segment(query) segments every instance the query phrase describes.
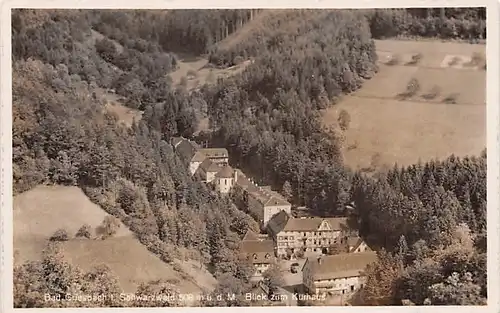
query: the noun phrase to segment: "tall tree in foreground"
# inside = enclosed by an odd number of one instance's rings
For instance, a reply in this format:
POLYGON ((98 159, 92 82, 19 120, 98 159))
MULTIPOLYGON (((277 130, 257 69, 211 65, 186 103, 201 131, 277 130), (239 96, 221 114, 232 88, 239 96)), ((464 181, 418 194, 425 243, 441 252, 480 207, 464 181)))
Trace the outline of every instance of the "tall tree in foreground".
POLYGON ((399 259, 382 249, 378 254, 378 261, 368 266, 365 272, 367 279, 366 284, 363 289, 361 297, 364 305, 376 306, 385 305, 391 305, 395 303, 396 283, 397 279, 400 277, 402 270, 402 265, 399 259))

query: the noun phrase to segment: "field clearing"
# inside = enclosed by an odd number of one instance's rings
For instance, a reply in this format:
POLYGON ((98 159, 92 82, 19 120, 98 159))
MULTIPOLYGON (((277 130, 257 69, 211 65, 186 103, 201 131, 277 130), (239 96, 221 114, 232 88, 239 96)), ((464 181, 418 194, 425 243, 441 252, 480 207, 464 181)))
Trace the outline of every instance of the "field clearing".
POLYGON ((404 92, 409 81, 413 78, 417 79, 421 87, 419 92, 412 99, 420 101, 427 101, 421 96, 431 93, 432 89, 438 87, 440 91, 436 97, 428 100, 430 102, 435 102, 439 103, 452 94, 456 94, 456 104, 486 105, 486 78, 485 71, 469 70, 458 70, 450 68, 436 69, 438 68, 423 68, 412 66, 394 66, 380 65, 380 71, 373 79, 365 81, 363 87, 355 93, 359 97, 369 97, 395 99, 400 93, 404 92))
POLYGON ((105 106, 106 110, 114 115, 118 118, 118 122, 127 127, 131 127, 134 121, 138 122, 141 120, 143 112, 139 110, 132 109, 123 105, 118 102, 112 101, 114 102, 108 102, 105 106))
POLYGON ((453 42, 385 40, 375 40, 377 52, 379 56, 379 71, 372 79, 365 81, 361 89, 346 97, 336 105, 324 111, 323 122, 326 126, 338 127, 338 117, 341 110, 347 111, 351 120, 348 129, 344 132, 345 138, 343 149, 345 163, 352 168, 370 171, 377 168, 391 167, 396 163, 402 166, 410 165, 422 161, 448 158, 452 153, 458 156, 477 155, 486 147, 486 72, 480 65, 474 68, 466 64, 474 54, 485 54, 485 45, 453 42), (421 54, 418 62, 408 65, 415 54, 421 54), (416 88, 408 89, 408 85, 413 78, 417 81, 416 88), (398 61, 391 65, 386 63, 396 54, 398 61), (452 58, 457 56, 455 64, 448 64, 452 58), (405 97, 401 95, 410 92, 405 97))
MULTIPOLYGON (((94 230, 108 214, 93 202, 77 187, 51 186, 39 186, 14 197, 13 214, 14 230, 14 251, 16 264, 27 261, 39 260, 48 242, 49 237, 59 228, 65 228, 72 239, 83 223, 89 224, 94 230)), ((62 243, 62 250, 66 259, 84 270, 90 270, 94 265, 107 264, 117 276, 121 286, 125 292, 133 292, 141 282, 159 279, 169 280, 185 293, 198 293, 203 292, 201 288, 209 290, 215 285, 213 276, 205 270, 192 268, 185 273, 173 270, 173 266, 162 261, 137 240, 134 234, 124 225, 120 222, 120 227, 114 236, 105 240, 83 239, 73 239, 62 243), (195 282, 201 278, 203 285, 195 282)))
POLYGON ((218 78, 226 78, 241 73, 247 66, 251 64, 250 60, 245 61, 240 64, 224 69, 220 69, 213 67, 208 63, 208 59, 198 57, 196 58, 184 58, 177 62, 179 67, 176 71, 169 74, 169 75, 174 85, 180 87, 185 79, 185 86, 187 90, 193 90, 202 86, 205 84, 212 84, 217 82, 218 78))
POLYGON ((183 278, 179 273, 173 270, 171 266, 165 263, 150 252, 135 237, 110 238, 105 240, 86 240, 75 239, 63 243, 63 250, 69 262, 76 265, 86 271, 90 270, 95 266, 101 264, 107 264, 118 278, 120 285, 125 292, 134 292, 139 284, 145 282, 153 280, 162 279, 169 280, 180 289, 180 293, 193 293, 200 292, 200 288, 192 282, 183 278))
MULTIPOLYGON (((54 186, 37 186, 37 187, 14 197, 13 209, 14 227, 13 231, 14 235, 14 239, 19 238, 35 238, 48 239, 58 228, 64 228, 68 231, 70 235, 74 235, 83 224, 88 224, 94 228, 100 225, 104 218, 109 215, 97 205, 90 201, 80 188, 76 187, 54 186)), ((132 234, 122 223, 115 237, 128 236, 132 234)))
POLYGON ((380 61, 385 62, 390 55, 396 54, 401 56, 402 65, 411 60, 411 56, 421 52, 423 56, 418 66, 427 67, 441 68, 443 59, 448 55, 455 55, 462 56, 469 58, 475 53, 484 55, 486 51, 486 45, 482 44, 471 44, 459 42, 451 42, 429 41, 425 40, 419 41, 397 40, 374 40, 376 45, 377 53, 379 56, 380 61))
POLYGON ((458 156, 477 155, 486 147, 486 105, 465 105, 431 104, 418 102, 361 98, 351 96, 345 98, 341 103, 326 111, 323 117, 326 123, 335 123, 340 110, 344 109, 351 115, 351 122, 349 128, 346 132, 346 139, 344 155, 346 164, 353 168, 360 169, 370 167, 374 155, 380 155, 380 165, 387 165, 391 166, 396 163, 400 165, 408 165, 436 158, 442 159, 454 154, 458 156), (346 148, 354 145, 358 147, 351 149, 346 148))
POLYGON ((130 108, 122 104, 123 99, 118 95, 102 88, 98 88, 95 92, 98 99, 104 103, 104 107, 107 112, 112 114, 116 116, 119 123, 127 127, 131 127, 135 118, 136 123, 141 120, 143 112, 139 110, 130 108))

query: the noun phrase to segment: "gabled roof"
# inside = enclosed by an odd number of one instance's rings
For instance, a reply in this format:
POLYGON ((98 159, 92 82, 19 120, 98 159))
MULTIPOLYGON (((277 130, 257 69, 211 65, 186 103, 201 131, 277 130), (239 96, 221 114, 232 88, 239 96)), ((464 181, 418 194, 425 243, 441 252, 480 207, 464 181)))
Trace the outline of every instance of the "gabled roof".
POLYGON ((249 191, 246 192, 250 193, 248 194, 265 206, 291 206, 291 204, 278 193, 269 189, 260 187, 255 188, 257 189, 253 189, 249 191))
POLYGON ((199 169, 206 173, 210 172, 212 173, 216 173, 220 170, 220 166, 213 162, 209 159, 207 158, 199 165, 199 169))
POLYGON ((193 162, 203 162, 208 157, 205 154, 198 150, 193 156, 190 161, 193 162))
POLYGON ((238 186, 244 190, 249 193, 257 191, 258 189, 248 178, 240 169, 236 169, 237 177, 236 182, 235 182, 238 186))
POLYGON ((268 228, 273 235, 276 235, 282 231, 286 226, 288 222, 292 217, 286 212, 284 211, 280 211, 280 212, 274 215, 268 222, 268 228))
POLYGON ((242 240, 243 241, 259 240, 259 239, 258 235, 254 232, 250 230, 247 230, 246 234, 245 232, 245 235, 242 240))
POLYGON ((374 263, 377 259, 376 252, 371 252, 349 253, 342 253, 342 254, 308 258, 304 266, 310 266, 315 280, 319 280, 361 276, 367 265, 374 263))
MULTIPOLYGON (((348 238, 347 239, 347 243, 349 250, 349 252, 354 251, 364 242, 363 239, 358 236, 353 236, 348 238)), ((367 249, 369 251, 371 250, 368 246, 367 249)))
POLYGON ((218 173, 217 171, 216 177, 219 178, 233 178, 234 176, 234 171, 232 167, 228 165, 225 165, 218 173))
POLYGON ((225 158, 229 157, 229 154, 227 149, 225 148, 203 148, 199 150, 210 158, 225 158))
POLYGON ((270 221, 269 220, 269 225, 272 229, 271 230, 275 235, 282 231, 307 231, 305 232, 317 231, 323 221, 327 221, 330 226, 332 231, 337 231, 344 230, 348 228, 347 221, 347 217, 337 217, 323 218, 319 217, 303 218, 294 218, 282 210, 281 212, 272 217, 270 221))
POLYGON ((286 231, 318 231, 319 227, 323 221, 327 221, 330 225, 332 231, 338 231, 343 230, 348 228, 347 223, 347 218, 343 217, 331 218, 312 217, 310 218, 294 218, 290 219, 284 229, 286 231))
POLYGON ((190 162, 197 150, 197 149, 196 145, 192 142, 188 140, 184 139, 183 139, 176 145, 175 150, 179 155, 184 162, 190 162))
POLYGON ((274 245, 272 240, 250 240, 246 241, 241 241, 241 252, 249 258, 252 263, 269 263, 267 264, 274 263, 276 260, 274 254, 274 245))

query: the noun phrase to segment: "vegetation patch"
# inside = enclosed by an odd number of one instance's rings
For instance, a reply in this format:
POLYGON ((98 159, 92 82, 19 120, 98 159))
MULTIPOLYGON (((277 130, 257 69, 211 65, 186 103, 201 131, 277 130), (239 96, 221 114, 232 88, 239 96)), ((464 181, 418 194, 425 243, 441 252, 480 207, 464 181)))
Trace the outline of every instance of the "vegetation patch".
POLYGON ((401 63, 401 56, 398 54, 393 54, 388 62, 386 62, 386 66, 387 65, 391 66, 398 65, 401 63))
POLYGON ((406 65, 414 66, 419 64, 423 57, 424 56, 420 53, 419 53, 412 55, 411 60, 412 61, 407 62, 406 65))
POLYGON ((406 100, 411 98, 415 96, 420 90, 421 89, 419 81, 415 78, 411 78, 409 82, 407 83, 406 90, 403 92, 397 95, 397 99, 402 100, 406 100))
POLYGON ((442 102, 448 104, 456 104, 457 102, 458 96, 459 98, 459 93, 453 93, 448 95, 443 98, 442 102))
POLYGON ((441 93, 441 89, 439 86, 435 85, 426 93, 421 96, 424 100, 433 100, 437 98, 440 94, 441 93))

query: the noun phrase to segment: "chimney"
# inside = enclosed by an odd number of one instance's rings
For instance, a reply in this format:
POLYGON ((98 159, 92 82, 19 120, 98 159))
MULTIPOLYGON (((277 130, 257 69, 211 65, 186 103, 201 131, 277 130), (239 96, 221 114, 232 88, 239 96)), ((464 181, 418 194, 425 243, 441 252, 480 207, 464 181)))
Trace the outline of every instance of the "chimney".
POLYGON ((234 181, 236 182, 238 178, 238 175, 237 170, 234 170, 234 181))
POLYGON ((322 258, 321 257, 322 256, 318 257, 317 261, 319 262, 317 263, 321 265, 322 263, 322 258))

